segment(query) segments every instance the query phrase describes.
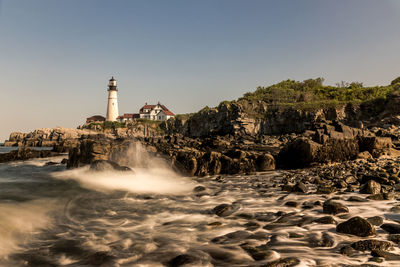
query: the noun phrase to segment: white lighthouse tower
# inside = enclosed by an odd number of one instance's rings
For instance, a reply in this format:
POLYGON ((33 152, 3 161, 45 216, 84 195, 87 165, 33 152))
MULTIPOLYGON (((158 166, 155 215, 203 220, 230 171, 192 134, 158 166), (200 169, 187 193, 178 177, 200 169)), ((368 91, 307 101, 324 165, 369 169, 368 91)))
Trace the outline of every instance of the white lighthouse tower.
POLYGON ((118 111, 117 86, 116 80, 115 80, 113 76, 109 81, 108 88, 108 103, 107 110, 106 121, 116 121, 118 116, 118 111))

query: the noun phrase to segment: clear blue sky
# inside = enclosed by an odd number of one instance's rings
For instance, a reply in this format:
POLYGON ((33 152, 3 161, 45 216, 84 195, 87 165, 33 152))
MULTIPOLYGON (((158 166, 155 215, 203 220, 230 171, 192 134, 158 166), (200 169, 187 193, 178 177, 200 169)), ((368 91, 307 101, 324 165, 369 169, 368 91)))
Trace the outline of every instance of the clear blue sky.
POLYGON ((60 126, 73 127, 83 123, 86 117, 96 114, 105 115, 107 94, 105 85, 112 74, 119 83, 120 113, 136 112, 144 102, 154 103, 160 101, 176 113, 194 112, 206 105, 214 106, 223 100, 232 100, 260 85, 267 85, 289 78, 299 80, 324 76, 327 84, 333 84, 342 80, 363 82, 367 85, 387 84, 400 74, 400 0, 240 0, 136 0, 115 0, 111 1, 91 0, 0 0, 0 63, 1 117, 0 140, 5 140, 11 131, 27 131, 35 128, 60 126))

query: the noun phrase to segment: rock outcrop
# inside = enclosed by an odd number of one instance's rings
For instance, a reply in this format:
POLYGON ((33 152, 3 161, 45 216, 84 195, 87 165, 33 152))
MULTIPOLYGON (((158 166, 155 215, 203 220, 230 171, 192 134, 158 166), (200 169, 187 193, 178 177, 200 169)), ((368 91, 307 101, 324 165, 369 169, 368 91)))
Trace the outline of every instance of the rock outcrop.
POLYGON ((10 162, 11 161, 26 160, 34 158, 41 158, 57 156, 59 155, 58 153, 47 150, 36 150, 29 148, 20 148, 19 150, 15 150, 8 153, 4 153, 0 154, 0 163, 10 162))
POLYGON ((97 136, 99 133, 95 131, 66 128, 56 127, 58 128, 47 128, 37 129, 29 133, 14 132, 10 134, 9 140, 4 143, 4 146, 35 147, 53 147, 62 144, 65 146, 71 146, 76 144, 80 138, 89 138, 93 136, 97 136))

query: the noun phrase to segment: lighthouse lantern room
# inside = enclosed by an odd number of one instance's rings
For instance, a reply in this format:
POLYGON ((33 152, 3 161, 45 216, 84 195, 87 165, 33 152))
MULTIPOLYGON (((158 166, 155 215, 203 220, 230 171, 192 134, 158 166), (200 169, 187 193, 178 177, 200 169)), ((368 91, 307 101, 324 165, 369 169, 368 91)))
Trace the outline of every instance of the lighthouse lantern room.
POLYGON ((117 83, 113 76, 109 81, 108 88, 108 103, 107 110, 106 121, 117 121, 118 114, 118 110, 117 87, 117 83))

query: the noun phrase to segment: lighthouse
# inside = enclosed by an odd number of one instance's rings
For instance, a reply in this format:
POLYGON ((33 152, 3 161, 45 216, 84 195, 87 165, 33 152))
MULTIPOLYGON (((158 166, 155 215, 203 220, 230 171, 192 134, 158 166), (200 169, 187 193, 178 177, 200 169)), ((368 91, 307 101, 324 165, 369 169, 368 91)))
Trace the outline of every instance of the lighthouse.
POLYGON ((108 88, 108 103, 107 110, 106 121, 117 121, 118 113, 118 107, 117 90, 117 85, 116 81, 113 76, 109 81, 108 88))

